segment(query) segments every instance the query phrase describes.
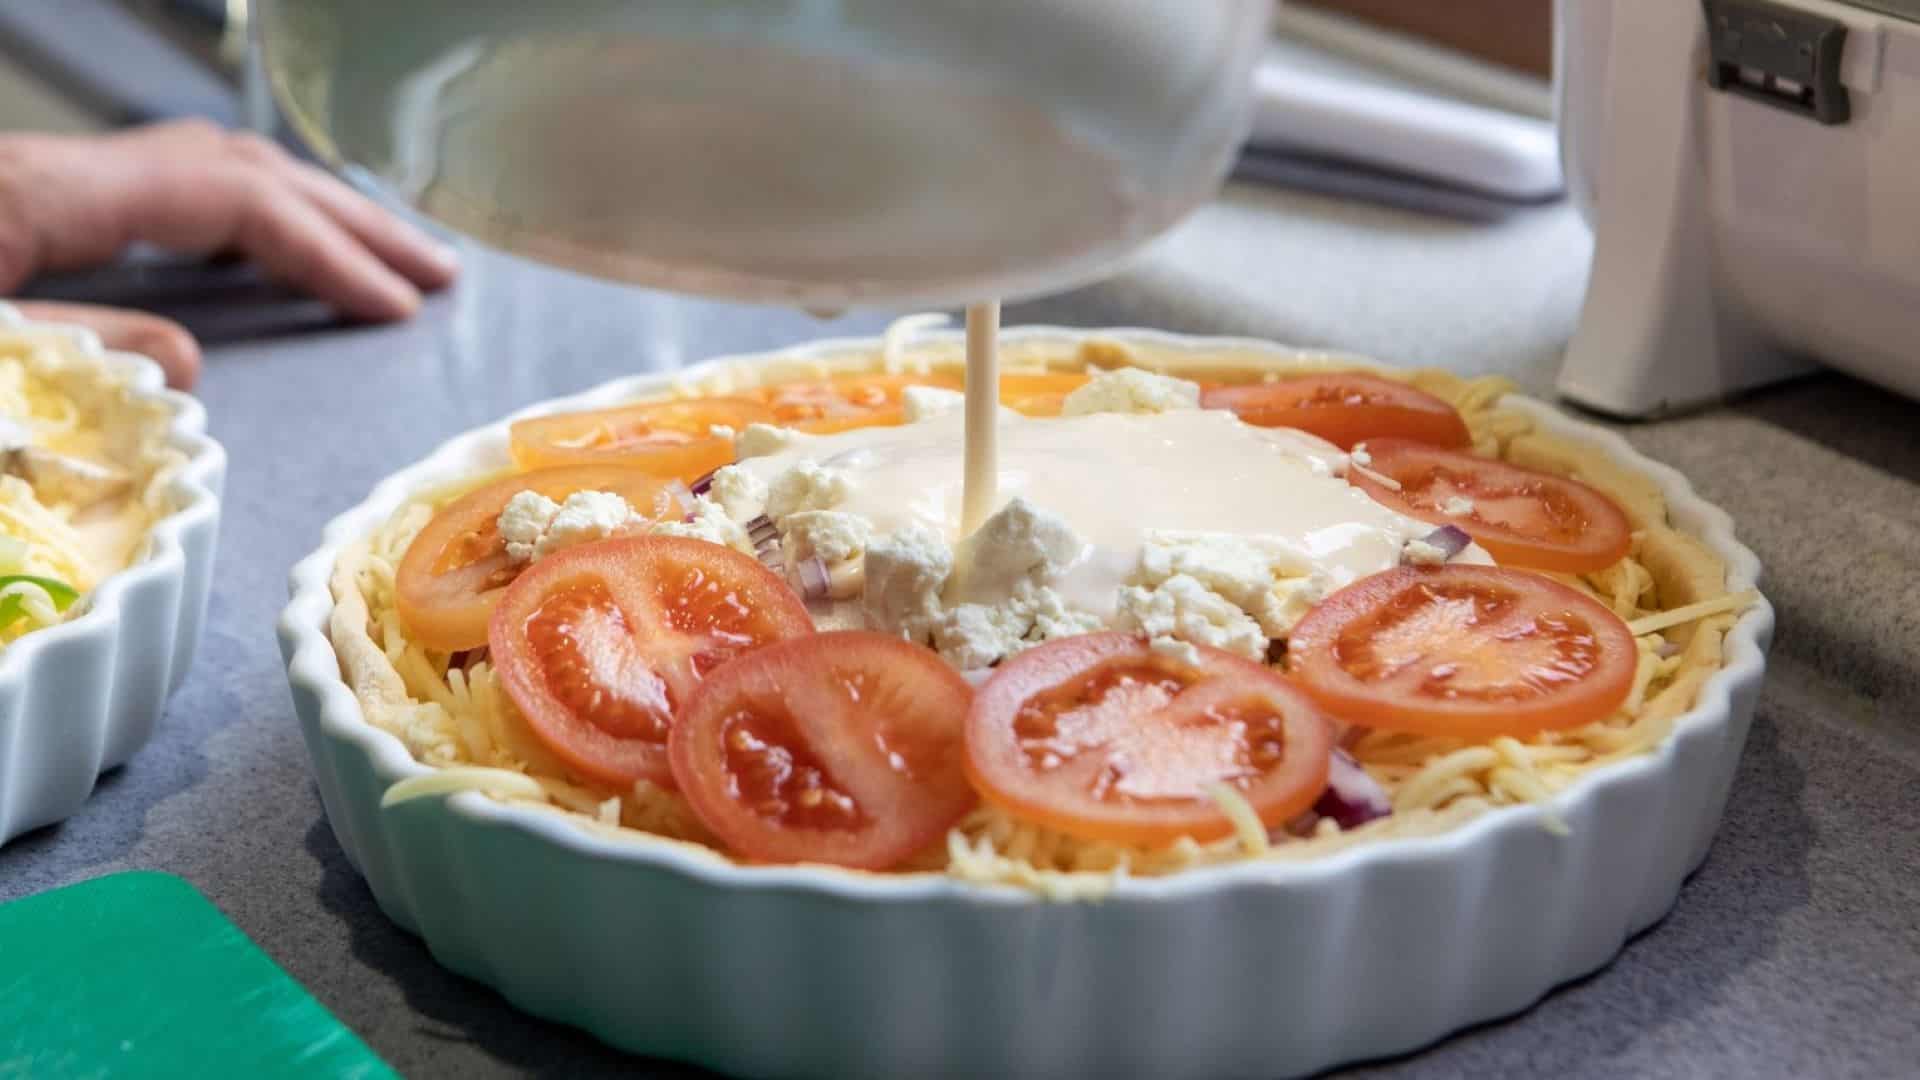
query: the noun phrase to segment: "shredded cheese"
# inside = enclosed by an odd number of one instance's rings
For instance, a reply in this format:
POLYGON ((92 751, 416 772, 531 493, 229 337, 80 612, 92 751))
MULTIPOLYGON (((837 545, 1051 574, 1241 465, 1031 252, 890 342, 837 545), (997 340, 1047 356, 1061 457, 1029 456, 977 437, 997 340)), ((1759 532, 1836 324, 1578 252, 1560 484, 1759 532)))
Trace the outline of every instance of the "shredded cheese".
POLYGON ((1403 485, 1393 478, 1356 462, 1350 459, 1349 466, 1353 471, 1357 472, 1388 490, 1398 492, 1403 490, 1403 485))
POLYGON ((950 320, 947 315, 940 313, 920 313, 906 315, 892 321, 882 334, 882 370, 888 374, 899 374, 909 371, 905 362, 905 351, 907 343, 914 335, 924 330, 946 326, 950 320))
POLYGON ((1637 637, 1656 633, 1719 614, 1739 612, 1755 603, 1759 596, 1757 590, 1747 589, 1738 592, 1688 605, 1675 609, 1642 617, 1629 623, 1629 629, 1637 637))
POLYGON ((383 794, 380 805, 384 809, 421 798, 472 790, 503 798, 525 798, 544 800, 547 792, 538 781, 525 774, 504 769, 466 766, 462 767, 442 767, 434 772, 401 780, 390 786, 383 794))
POLYGON ((1203 790, 1218 806, 1231 823, 1245 853, 1251 857, 1265 854, 1270 846, 1267 831, 1250 804, 1238 790, 1226 783, 1214 782, 1205 785, 1203 790))

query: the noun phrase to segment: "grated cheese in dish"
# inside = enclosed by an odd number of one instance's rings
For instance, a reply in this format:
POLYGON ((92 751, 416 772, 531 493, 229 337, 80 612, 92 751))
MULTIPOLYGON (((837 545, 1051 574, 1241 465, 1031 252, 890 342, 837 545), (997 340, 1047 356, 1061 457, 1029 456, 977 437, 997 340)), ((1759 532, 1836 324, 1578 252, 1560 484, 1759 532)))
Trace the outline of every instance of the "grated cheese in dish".
MULTIPOLYGON (((1585 772, 1657 747, 1721 661, 1721 638, 1751 597, 1727 593, 1720 562, 1697 541, 1671 526, 1657 488, 1574 444, 1536 430, 1526 413, 1499 405, 1506 383, 1421 371, 1411 381, 1455 405, 1467 421, 1478 453, 1580 477, 1614 496, 1636 527, 1631 555, 1603 572, 1558 578, 1605 604, 1635 628, 1639 653, 1632 693, 1615 715, 1578 729, 1484 742, 1381 732, 1360 733, 1348 750, 1391 799, 1393 815, 1348 830, 1323 817, 1305 835, 1263 832, 1236 793, 1215 794, 1236 832, 1210 844, 1184 839, 1156 848, 1078 840, 984 804, 902 872, 944 873, 966 881, 1017 885, 1060 900, 1099 896, 1128 875, 1158 876, 1235 860, 1311 858, 1358 842, 1441 833, 1498 806, 1547 803, 1585 772)), ((444 769, 479 769, 468 782, 440 780, 417 790, 445 790, 448 783, 569 813, 585 828, 708 846, 710 839, 677 794, 646 783, 618 792, 575 777, 531 735, 484 660, 462 667, 407 640, 393 608, 393 568, 431 513, 430 503, 412 503, 343 557, 336 570, 333 639, 369 721, 398 736, 420 762, 444 769), (502 778, 498 771, 527 777, 540 790, 502 778)), ((1120 613, 1091 613, 1060 594, 1048 565, 1065 561, 1075 538, 1050 527, 1043 504, 1017 508, 999 527, 1024 541, 995 546, 1030 557, 977 566, 965 547, 923 523, 840 536, 828 515, 845 512, 852 482, 839 465, 820 460, 791 478, 732 466, 716 477, 705 514, 736 525, 776 500, 808 551, 845 558, 863 546, 865 588, 838 608, 852 617, 905 630, 939 647, 945 633, 959 660, 1103 625, 1120 613), (995 611, 1025 605, 1017 618, 982 610, 956 615, 984 598, 995 611)), ((1308 567, 1286 575, 1256 541, 1170 529, 1154 533, 1122 588, 1219 599, 1244 622, 1245 651, 1283 631, 1335 583, 1308 567)), ((1195 357, 1144 351, 1123 354, 1133 364, 1196 378, 1258 380, 1264 369, 1237 356, 1195 357)), ((1214 621, 1183 609, 1175 600, 1163 625, 1150 602, 1137 619, 1159 649, 1178 650, 1202 633, 1180 629, 1214 621)), ((738 438, 745 461, 794 452, 808 437, 751 427, 738 438)), ((1013 357, 1036 367, 1067 370, 1096 358, 1111 368, 1118 345, 1091 342, 1078 354, 1013 357)), ((926 371, 952 359, 937 356, 922 363, 926 371)), ((908 364, 897 347, 889 365, 908 364)))
POLYGON ((74 347, 64 335, 32 330, 0 331, 0 648, 31 632, 68 619, 85 610, 85 593, 138 558, 149 526, 167 512, 165 484, 183 459, 165 444, 169 418, 162 405, 135 396, 123 375, 74 347))

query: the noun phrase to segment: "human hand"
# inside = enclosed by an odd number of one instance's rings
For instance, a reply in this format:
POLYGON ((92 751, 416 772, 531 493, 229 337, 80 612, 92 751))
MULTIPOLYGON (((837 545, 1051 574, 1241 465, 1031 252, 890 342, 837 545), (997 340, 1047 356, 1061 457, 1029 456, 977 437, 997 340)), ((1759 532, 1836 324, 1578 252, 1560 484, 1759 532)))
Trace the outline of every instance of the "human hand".
MULTIPOLYGON (((328 174, 291 156, 268 139, 185 120, 104 136, 0 135, 0 295, 10 294, 38 273, 108 264, 136 241, 186 255, 233 251, 251 258, 270 275, 331 304, 349 318, 380 322, 405 318, 419 308, 421 292, 449 285, 458 269, 452 251, 328 174)), ((92 326, 111 346, 144 351, 160 362, 174 386, 190 387, 199 370, 199 349, 182 327, 156 316, 88 305, 22 304, 29 316, 92 326)))

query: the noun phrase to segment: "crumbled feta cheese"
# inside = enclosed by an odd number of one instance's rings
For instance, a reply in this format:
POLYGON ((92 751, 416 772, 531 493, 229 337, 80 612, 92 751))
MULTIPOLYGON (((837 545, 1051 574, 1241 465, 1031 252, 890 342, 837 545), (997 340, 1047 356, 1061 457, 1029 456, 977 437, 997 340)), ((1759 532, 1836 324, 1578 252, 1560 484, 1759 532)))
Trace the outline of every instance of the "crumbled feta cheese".
POLYGON ((1452 495, 1442 504, 1442 512, 1450 516, 1465 516, 1473 513, 1475 505, 1472 499, 1459 495, 1452 495))
POLYGON ((865 551, 871 539, 871 526, 867 519, 856 515, 834 511, 804 511, 782 517, 780 524, 787 550, 797 558, 817 557, 830 564, 852 559, 865 551))
POLYGON ((699 496, 694 499, 691 516, 686 520, 661 521, 652 528, 652 534, 686 537, 723 545, 750 555, 756 554, 754 546, 744 527, 710 496, 699 496))
POLYGON ((1160 636, 1150 639, 1149 646, 1152 652, 1166 656, 1192 667, 1200 667, 1202 659, 1196 647, 1191 643, 1167 636, 1160 636))
POLYGON ((727 465, 714 472, 710 485, 709 494, 735 521, 746 522, 763 513, 768 494, 768 485, 751 472, 736 465, 727 465))
POLYGON ((946 609, 927 623, 931 646, 951 665, 964 672, 983 668, 1046 641, 1102 630, 1105 625, 1094 614, 1072 610, 1055 590, 1026 581, 1019 584, 1010 596, 995 604, 965 603, 946 609))
POLYGON ((1121 588, 1118 611, 1122 625, 1150 637, 1170 637, 1227 651, 1258 661, 1265 658, 1269 637, 1250 615, 1191 576, 1179 574, 1153 587, 1133 586, 1121 588))
POLYGON ((712 424, 709 428, 709 433, 712 437, 732 440, 737 437, 737 431, 732 426, 724 424, 712 424))
POLYGON ((761 423, 752 423, 736 435, 734 441, 736 458, 743 459, 772 455, 788 448, 800 439, 800 435, 789 429, 761 423))
POLYGON ((939 387, 921 386, 909 386, 902 391, 901 401, 907 423, 916 423, 941 415, 958 411, 964 407, 965 399, 964 393, 939 387))
POLYGON ((1123 367, 1094 374, 1089 382, 1066 395, 1062 407, 1062 416, 1075 416, 1099 413, 1149 414, 1199 407, 1200 389, 1196 383, 1131 367, 1123 367))
POLYGON ((1296 554, 1260 544, 1257 539, 1217 533, 1152 532, 1143 548, 1133 584, 1153 587, 1179 575, 1190 577, 1255 620, 1268 637, 1283 637, 1308 609, 1326 594, 1331 583, 1323 572, 1304 566, 1296 554))
POLYGON ((958 545, 955 552, 954 598, 966 602, 993 602, 1008 595, 1022 581, 1048 582, 1079 560, 1088 546, 1062 517, 1016 496, 958 545))
POLYGON ((1438 565, 1448 561, 1446 552, 1438 546, 1421 539, 1408 540, 1402 550, 1402 559, 1407 563, 1418 565, 1438 565))
POLYGON ((658 522, 651 530, 653 534, 692 538, 731 547, 747 554, 755 554, 755 548, 743 526, 726 513, 722 507, 710 498, 702 496, 695 499, 693 511, 688 519, 658 522))
POLYGON ((1032 627, 1025 636, 1029 642, 1037 642, 1101 631, 1106 628, 1104 621, 1093 613, 1069 608, 1064 598, 1053 589, 1024 583, 1016 588, 1012 601, 1031 615, 1032 627))
POLYGON ((923 627, 940 612, 940 594, 953 569, 953 553, 943 539, 925 527, 914 526, 869 544, 864 561, 865 577, 862 605, 870 625, 882 630, 916 636, 915 627, 923 627))
MULTIPOLYGON (((905 421, 909 423, 917 423, 961 412, 965 403, 965 393, 940 387, 922 386, 911 386, 903 389, 901 399, 905 421)), ((1004 417, 1019 415, 1016 411, 1002 405, 998 411, 1004 417)))
POLYGON ((533 560, 538 543, 560 508, 558 503, 535 491, 527 490, 515 494, 504 507, 497 520, 497 529, 505 542, 509 558, 516 562, 525 562, 533 560))
POLYGON ((769 483, 763 512, 777 524, 790 515, 801 512, 832 509, 846 498, 851 488, 851 482, 846 472, 802 459, 769 483))
POLYGON ((1371 467, 1373 461, 1370 452, 1366 449, 1364 443, 1358 443, 1349 451, 1349 458, 1352 463, 1363 468, 1371 467))
POLYGON ((1276 619, 1262 619, 1262 628, 1273 638, 1284 637, 1299 620, 1333 590, 1330 576, 1322 571, 1316 571, 1308 575, 1277 581, 1274 588, 1276 619), (1274 626, 1285 627, 1276 632, 1274 626))
POLYGON ((949 664, 962 671, 984 668, 1019 650, 1031 623, 1009 607, 981 604, 961 604, 946 611, 931 624, 931 644, 949 664))
MULTIPOLYGON (((1060 594, 1036 580, 1035 570, 1048 565, 1047 544, 1040 539, 1054 532, 1029 506, 1015 512, 1010 521, 1027 523, 1008 530, 1015 539, 1004 547, 987 546, 988 552, 1026 552, 1011 562, 1025 567, 1018 579, 1006 582, 997 594, 946 606, 941 594, 955 573, 956 553, 931 531, 917 525, 867 545, 863 607, 869 625, 933 647, 951 664, 962 671, 985 667, 1036 643, 1105 628, 1099 616, 1071 608, 1060 594)), ((986 555, 990 573, 1005 573, 994 554, 986 555)))
POLYGON ((517 562, 531 562, 564 548, 643 528, 648 524, 619 494, 601 491, 583 491, 571 493, 563 504, 532 491, 521 491, 511 498, 495 524, 506 543, 508 557, 517 562))

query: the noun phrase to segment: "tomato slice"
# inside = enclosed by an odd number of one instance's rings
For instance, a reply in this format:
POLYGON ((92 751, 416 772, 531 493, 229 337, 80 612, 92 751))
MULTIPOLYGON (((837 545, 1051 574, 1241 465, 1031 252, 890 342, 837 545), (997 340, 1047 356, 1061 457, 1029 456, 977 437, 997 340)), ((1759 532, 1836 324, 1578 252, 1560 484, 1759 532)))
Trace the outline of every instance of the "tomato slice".
POLYGON ((1040 374, 1007 374, 1001 376, 999 393, 1002 404, 1030 417, 1055 417, 1059 415, 1066 397, 1089 381, 1090 376, 1082 373, 1044 373, 1040 374))
POLYGON ((778 384, 763 391, 776 423, 819 435, 871 426, 892 426, 904 423, 903 391, 911 386, 929 386, 961 390, 961 380, 951 375, 845 375, 823 380, 778 384))
POLYGON ((751 558, 724 546, 687 538, 652 536, 606 540, 563 550, 530 566, 501 598, 489 625, 488 644, 503 687, 541 741, 579 774, 623 787, 639 779, 671 784, 666 742, 675 717, 708 673, 734 657, 768 643, 810 633, 813 626, 803 603, 784 581, 751 558))
POLYGON ((1505 463, 1398 439, 1367 441, 1370 470, 1389 477, 1401 486, 1397 492, 1355 469, 1350 478, 1380 504, 1422 520, 1459 526, 1501 563, 1569 573, 1582 573, 1605 569, 1629 553, 1632 526, 1623 511, 1600 491, 1574 480, 1505 463), (1447 513, 1450 501, 1461 513, 1447 513))
POLYGON ((1634 678, 1638 652, 1631 631, 1612 611, 1588 596, 1541 575, 1520 570, 1464 564, 1403 568, 1372 575, 1332 594, 1304 616, 1289 635, 1287 664, 1301 686, 1332 714, 1346 721, 1387 729, 1478 739, 1578 726, 1608 716, 1626 699, 1634 678))
POLYGON ((1276 382, 1204 387, 1201 399, 1203 408, 1229 409, 1249 424, 1266 427, 1288 427, 1306 431, 1347 450, 1358 442, 1384 437, 1400 437, 1441 446, 1465 446, 1471 441, 1470 433, 1457 411, 1444 400, 1401 382, 1365 373, 1343 372, 1289 376, 1276 382))
POLYGON ((1267 827, 1276 827, 1312 806, 1325 787, 1332 745, 1331 726, 1310 699, 1275 671, 1215 649, 1200 648, 1198 667, 1156 651, 1134 635, 1107 633, 1066 638, 1026 651, 999 666, 975 697, 967 722, 967 767, 974 784, 989 801, 1082 839, 1161 845, 1186 835, 1202 842, 1228 835, 1234 827, 1206 790, 1214 782, 1237 788, 1267 827))
POLYGON ((961 818, 977 801, 962 768, 964 726, 972 688, 933 652, 887 635, 858 630, 811 635, 767 646, 712 672, 673 725, 669 743, 674 779, 699 819, 739 856, 773 862, 819 862, 882 870, 924 849, 961 818))
POLYGON ((618 464, 689 482, 735 460, 732 439, 711 433, 716 424, 740 430, 751 423, 774 423, 773 413, 759 402, 740 397, 710 397, 645 403, 604 410, 536 417, 516 422, 510 428, 511 451, 516 462, 524 468, 570 464, 618 464))
POLYGON ((429 648, 446 652, 476 648, 487 643, 488 619, 502 592, 523 568, 509 559, 496 522, 508 502, 522 491, 533 491, 559 502, 577 491, 607 491, 621 496, 640 514, 653 521, 680 511, 665 481, 641 470, 611 466, 577 466, 544 469, 513 475, 481 487, 444 506, 411 543, 396 572, 395 608, 410 638, 429 648))

